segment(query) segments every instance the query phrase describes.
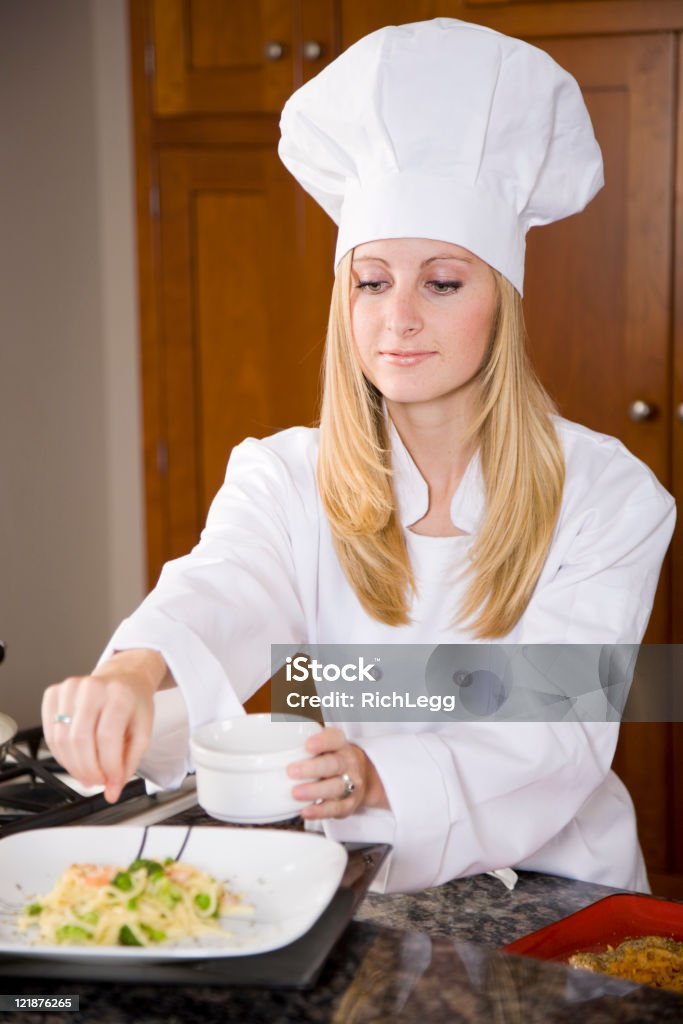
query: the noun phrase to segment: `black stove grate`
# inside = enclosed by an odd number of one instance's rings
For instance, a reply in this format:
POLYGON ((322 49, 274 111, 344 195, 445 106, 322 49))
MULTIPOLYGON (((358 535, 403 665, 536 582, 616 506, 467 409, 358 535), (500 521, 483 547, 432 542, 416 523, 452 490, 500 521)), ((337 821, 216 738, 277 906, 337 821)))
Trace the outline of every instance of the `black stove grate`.
MULTIPOLYGON (((0 764, 0 838, 26 830, 62 825, 87 818, 110 807, 102 793, 84 797, 55 775, 64 771, 56 760, 48 754, 41 756, 42 730, 39 726, 19 731, 6 752, 14 760, 0 764)), ((145 795, 145 782, 136 778, 125 786, 119 799, 119 804, 145 795)))

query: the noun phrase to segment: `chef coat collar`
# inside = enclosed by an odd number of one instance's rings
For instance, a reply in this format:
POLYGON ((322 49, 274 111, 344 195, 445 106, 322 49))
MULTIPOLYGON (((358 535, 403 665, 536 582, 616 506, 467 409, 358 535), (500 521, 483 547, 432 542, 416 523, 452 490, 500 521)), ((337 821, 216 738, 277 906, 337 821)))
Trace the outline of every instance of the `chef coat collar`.
MULTIPOLYGON (((392 456, 393 479, 399 514, 402 525, 408 527, 424 517, 428 511, 429 503, 428 485, 403 442, 385 406, 385 415, 388 425, 392 456)), ((475 533, 482 522, 485 505, 485 495, 480 456, 478 449, 470 460, 451 502, 451 520, 455 526, 467 533, 475 533)))

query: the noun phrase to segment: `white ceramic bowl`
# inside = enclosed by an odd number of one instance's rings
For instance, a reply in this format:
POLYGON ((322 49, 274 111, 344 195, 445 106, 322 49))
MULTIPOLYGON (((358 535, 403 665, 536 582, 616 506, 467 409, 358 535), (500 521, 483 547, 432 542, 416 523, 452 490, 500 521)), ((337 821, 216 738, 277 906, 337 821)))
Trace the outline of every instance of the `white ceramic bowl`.
POLYGON ((309 756, 304 747, 305 740, 321 728, 317 722, 304 718, 273 721, 269 713, 239 716, 235 718, 207 723, 195 730, 191 737, 190 746, 196 769, 197 793, 198 802, 211 816, 224 821, 246 824, 262 824, 285 820, 296 815, 306 802, 293 799, 291 792, 297 782, 286 774, 286 765, 309 756))

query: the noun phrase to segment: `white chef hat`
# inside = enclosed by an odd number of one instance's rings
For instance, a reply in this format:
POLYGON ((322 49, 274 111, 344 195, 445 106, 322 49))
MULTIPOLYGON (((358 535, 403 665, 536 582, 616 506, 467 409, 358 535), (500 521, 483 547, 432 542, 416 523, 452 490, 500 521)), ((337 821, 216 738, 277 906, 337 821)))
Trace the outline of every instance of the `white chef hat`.
POLYGON ((378 238, 417 237, 452 242, 472 251, 522 290, 526 231, 533 226, 553 222, 583 209, 603 185, 602 158, 577 81, 541 49, 481 26, 446 17, 428 21, 383 28, 358 41, 291 96, 282 113, 279 153, 287 168, 339 226, 335 265, 352 247, 378 238))

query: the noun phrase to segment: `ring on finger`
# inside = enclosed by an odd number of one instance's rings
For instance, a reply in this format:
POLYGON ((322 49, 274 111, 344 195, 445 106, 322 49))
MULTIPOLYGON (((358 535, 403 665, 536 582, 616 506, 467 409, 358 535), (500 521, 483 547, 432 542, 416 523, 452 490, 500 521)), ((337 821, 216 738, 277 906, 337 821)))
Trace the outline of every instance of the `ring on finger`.
POLYGON ((60 724, 66 725, 70 725, 73 721, 72 716, 66 713, 56 713, 53 719, 55 723, 60 724))
POLYGON ((344 785, 344 789, 342 794, 341 799, 345 799, 349 797, 354 793, 355 789, 355 784, 347 773, 344 773, 341 775, 341 779, 344 785))

